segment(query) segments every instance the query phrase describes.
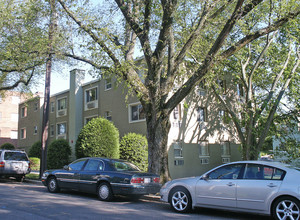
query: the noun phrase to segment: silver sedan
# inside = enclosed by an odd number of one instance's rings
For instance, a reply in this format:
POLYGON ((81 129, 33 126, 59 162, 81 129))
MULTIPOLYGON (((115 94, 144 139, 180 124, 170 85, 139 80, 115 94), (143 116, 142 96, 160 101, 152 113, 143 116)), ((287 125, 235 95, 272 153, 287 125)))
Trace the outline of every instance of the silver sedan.
POLYGON ((195 207, 203 207, 220 209, 234 211, 249 212, 266 215, 271 215, 275 219, 300 219, 300 173, 299 169, 291 167, 288 165, 280 163, 259 161, 240 161, 222 165, 211 170, 199 177, 195 177, 176 179, 168 182, 160 189, 161 200, 169 203, 174 210, 178 212, 186 212, 195 207))

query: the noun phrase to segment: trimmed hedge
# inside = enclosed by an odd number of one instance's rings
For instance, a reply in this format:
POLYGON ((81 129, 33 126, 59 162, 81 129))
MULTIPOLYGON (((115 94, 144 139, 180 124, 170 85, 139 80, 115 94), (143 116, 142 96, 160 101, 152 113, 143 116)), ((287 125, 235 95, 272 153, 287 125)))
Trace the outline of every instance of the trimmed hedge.
POLYGON ((47 168, 50 169, 54 169, 61 168, 65 165, 69 164, 70 162, 71 148, 68 142, 64 139, 57 139, 59 140, 55 140, 48 146, 47 155, 47 168))
POLYGON ((148 146, 146 137, 140 134, 133 133, 129 133, 124 136, 123 137, 120 142, 120 159, 122 159, 131 162, 137 166, 143 171, 147 171, 148 165, 148 146))
POLYGON ((115 158, 119 158, 119 133, 118 129, 114 126, 112 122, 104 118, 99 117, 93 119, 84 126, 81 131, 76 142, 75 151, 77 158, 88 157, 100 157, 115 158))
POLYGON ((2 144, 0 148, 3 149, 10 150, 14 150, 15 148, 15 146, 13 144, 9 143, 6 143, 2 144))
POLYGON ((34 157, 41 158, 41 149, 42 145, 41 141, 38 141, 34 143, 30 148, 28 154, 29 157, 34 157))

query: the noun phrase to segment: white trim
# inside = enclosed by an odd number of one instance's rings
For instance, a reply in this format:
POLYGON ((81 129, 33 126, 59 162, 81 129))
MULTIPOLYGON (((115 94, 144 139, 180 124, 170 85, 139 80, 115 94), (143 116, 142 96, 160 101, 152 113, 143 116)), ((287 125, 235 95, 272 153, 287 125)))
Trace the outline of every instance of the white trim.
POLYGON ((67 112, 68 106, 68 97, 66 96, 58 98, 56 100, 56 106, 55 104, 56 112, 56 116, 57 118, 60 117, 66 116, 68 111, 67 112), (58 101, 63 99, 66 99, 66 105, 64 109, 58 109, 58 101))
POLYGON ((66 139, 67 133, 67 121, 64 121, 56 123, 56 132, 55 131, 56 135, 56 139, 62 138, 66 139), (57 126, 60 124, 65 124, 66 125, 65 129, 65 133, 63 134, 58 134, 58 127, 57 126))
POLYGON ((95 115, 84 117, 84 125, 88 124, 86 122, 86 120, 91 118, 95 118, 99 117, 97 113, 96 115, 95 115))
POLYGON ((26 127, 24 127, 20 129, 20 139, 22 140, 26 139, 27 135, 27 131, 26 127), (25 130, 25 137, 22 137, 22 130, 25 130))
POLYGON ((98 108, 99 92, 98 85, 91 87, 85 89, 84 92, 84 111, 88 111, 89 110, 98 108), (92 101, 87 102, 86 92, 90 90, 91 90, 95 89, 96 87, 97 92, 96 90, 97 99, 92 101))
POLYGON ((141 103, 139 102, 135 102, 137 103, 132 103, 128 105, 128 113, 129 123, 135 123, 142 122, 146 121, 146 118, 142 119, 134 120, 133 121, 131 117, 132 115, 132 110, 131 112, 132 108, 130 107, 135 106, 141 105, 141 103))
POLYGON ((112 89, 112 80, 110 77, 110 83, 107 83, 107 80, 109 79, 104 79, 104 85, 105 83, 104 87, 105 85, 104 90, 105 91, 107 91, 112 89), (110 88, 107 88, 107 85, 110 85, 110 88))

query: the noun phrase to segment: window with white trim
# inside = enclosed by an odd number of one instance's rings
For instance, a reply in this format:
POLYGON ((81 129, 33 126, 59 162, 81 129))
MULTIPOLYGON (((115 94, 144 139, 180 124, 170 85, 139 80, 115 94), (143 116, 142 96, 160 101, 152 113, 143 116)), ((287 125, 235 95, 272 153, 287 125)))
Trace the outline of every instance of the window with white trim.
POLYGON ((130 116, 130 122, 144 121, 145 119, 145 113, 143 108, 141 104, 133 104, 129 106, 130 110, 129 108, 130 116))
POLYGON ((57 102, 57 110, 61 110, 66 109, 66 105, 67 107, 66 102, 66 98, 61 98, 63 99, 58 99, 57 102))
POLYGON ((52 123, 50 126, 50 136, 53 137, 55 133, 54 130, 54 125, 52 123))
POLYGON ((207 120, 207 115, 206 111, 207 112, 206 108, 202 107, 198 107, 197 110, 197 121, 200 122, 206 122, 207 120))
POLYGON ((34 135, 36 135, 38 131, 38 127, 36 126, 34 126, 34 135))
POLYGON ((105 114, 105 118, 110 121, 112 121, 112 118, 111 111, 106 111, 105 114))
POLYGON ((182 143, 177 142, 173 144, 174 150, 174 157, 177 158, 183 158, 183 150, 182 143))
POLYGON ((21 118, 27 117, 27 107, 25 106, 24 105, 21 109, 21 118))
POLYGON ((202 157, 208 157, 210 156, 209 151, 209 145, 207 141, 202 141, 204 142, 200 142, 199 145, 199 156, 202 157))
POLYGON ((92 102, 98 100, 97 89, 97 87, 90 89, 85 91, 86 97, 86 103, 92 102))
POLYGON ((52 114, 55 110, 55 107, 54 102, 51 102, 50 105, 50 111, 52 114))
POLYGON ((109 77, 108 79, 105 79, 105 90, 108 90, 112 88, 112 81, 109 77))
POLYGON ((227 141, 219 143, 221 144, 221 148, 222 156, 230 156, 230 143, 227 141))
POLYGON ((58 124, 57 125, 57 135, 59 136, 67 134, 66 133, 66 128, 67 130, 66 123, 60 123, 58 124))
POLYGON ((21 128, 20 133, 20 138, 22 139, 26 139, 26 128, 21 128))

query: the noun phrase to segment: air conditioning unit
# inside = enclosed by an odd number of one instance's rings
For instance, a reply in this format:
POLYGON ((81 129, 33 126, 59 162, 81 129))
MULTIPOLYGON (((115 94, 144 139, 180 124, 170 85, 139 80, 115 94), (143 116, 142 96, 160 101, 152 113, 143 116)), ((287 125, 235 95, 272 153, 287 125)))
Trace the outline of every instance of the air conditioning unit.
POLYGON ((87 107, 88 109, 95 108, 95 102, 89 102, 88 104, 87 102, 87 107))
POLYGON ((222 163, 229 163, 230 162, 230 158, 222 158, 222 163))
POLYGON ((59 110, 58 113, 59 116, 65 116, 66 114, 66 109, 61 109, 63 110, 59 110))
POLYGON ((184 164, 184 160, 174 160, 174 165, 177 166, 183 166, 184 164))

